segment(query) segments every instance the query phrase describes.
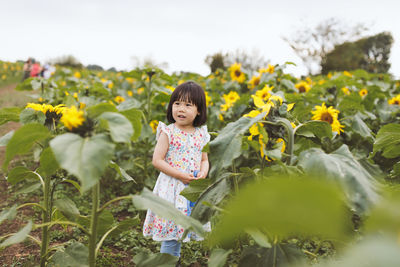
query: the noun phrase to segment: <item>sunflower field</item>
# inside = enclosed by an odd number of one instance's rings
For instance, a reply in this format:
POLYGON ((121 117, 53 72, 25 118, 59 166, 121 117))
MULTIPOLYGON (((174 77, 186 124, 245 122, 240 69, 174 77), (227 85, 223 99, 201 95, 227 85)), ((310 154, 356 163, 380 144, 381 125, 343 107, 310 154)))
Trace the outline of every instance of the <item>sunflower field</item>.
MULTIPOLYGON (((339 72, 300 78, 284 73, 288 63, 280 65, 268 65, 254 73, 242 68, 239 63, 206 76, 184 72, 169 75, 160 69, 137 69, 127 72, 107 72, 59 67, 50 79, 30 78, 17 84, 14 90, 25 93, 33 100, 21 106, 0 108, 0 125, 16 122, 20 126, 0 137, 0 146, 5 147, 1 171, 7 184, 7 198, 0 206, 0 256, 18 244, 32 247, 34 252, 29 256, 32 266, 175 266, 177 258, 159 252, 159 244, 143 237, 141 229, 147 208, 205 237, 205 241, 183 244, 181 264, 187 266, 364 266, 400 266, 400 82, 388 74, 371 74, 362 70, 339 72), (180 194, 196 203, 190 217, 184 216, 171 205, 151 192, 158 174, 151 163, 158 121, 166 122, 166 111, 170 96, 176 86, 189 79, 197 82, 205 89, 208 109, 207 125, 212 138, 204 150, 208 153, 211 168, 207 179, 193 181, 180 194), (210 220, 213 230, 206 234, 201 225, 210 220), (13 231, 8 230, 15 220, 23 221, 20 228, 13 231)), ((9 77, 21 77, 21 67, 19 63, 0 62, 0 77, 5 84, 9 77)))

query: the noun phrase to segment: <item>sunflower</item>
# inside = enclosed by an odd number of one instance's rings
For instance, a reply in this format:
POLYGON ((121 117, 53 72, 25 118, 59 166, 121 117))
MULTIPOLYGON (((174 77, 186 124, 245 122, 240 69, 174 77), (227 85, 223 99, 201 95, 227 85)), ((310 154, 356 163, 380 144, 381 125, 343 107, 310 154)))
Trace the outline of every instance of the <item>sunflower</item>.
POLYGON ((346 71, 344 71, 343 74, 344 75, 348 77, 352 77, 353 76, 350 72, 346 71))
POLYGON ((249 87, 250 89, 254 89, 258 84, 259 86, 260 80, 260 76, 253 76, 249 82, 249 87))
POLYGON ((335 109, 331 106, 328 109, 325 105, 323 102, 321 106, 316 106, 315 109, 317 110, 311 112, 313 115, 312 120, 316 120, 328 122, 331 126, 332 130, 338 133, 343 132, 342 128, 345 127, 338 122, 338 117, 339 111, 335 109))
POLYGON ((152 129, 153 133, 155 133, 157 129, 158 125, 158 121, 156 120, 152 120, 149 124, 152 129))
POLYGON ((230 75, 232 80, 235 81, 240 82, 238 83, 243 83, 245 79, 245 75, 241 70, 241 64, 235 63, 229 67, 230 75))
POLYGON ((395 105, 400 105, 400 94, 394 97, 389 100, 388 99, 388 104, 395 105))
POLYGON ((311 88, 311 86, 309 85, 310 84, 304 81, 300 81, 300 82, 295 85, 295 86, 298 90, 301 93, 308 92, 311 88))
POLYGON ((342 87, 341 90, 345 95, 350 95, 350 90, 346 87, 342 87))
POLYGON ((74 77, 78 78, 77 79, 81 78, 81 73, 79 72, 75 72, 74 75, 74 77))
POLYGON ((266 85, 260 90, 256 91, 255 95, 259 97, 264 100, 266 100, 271 96, 270 91, 274 88, 272 87, 268 87, 270 86, 266 85))
POLYGON ((225 104, 222 104, 221 107, 221 111, 226 111, 231 107, 233 106, 236 101, 240 99, 240 97, 237 92, 233 91, 231 91, 227 94, 224 94, 223 97, 225 101, 225 104))
POLYGON ((114 100, 116 102, 119 104, 125 101, 125 98, 121 96, 119 96, 119 95, 115 97, 114 100))
POLYGON ((273 74, 275 69, 276 68, 272 65, 270 64, 269 63, 267 68, 262 68, 258 70, 260 71, 258 71, 260 74, 267 73, 273 74))
POLYGON ((368 93, 367 89, 364 88, 359 91, 359 95, 362 97, 366 96, 368 93))
POLYGON ((78 109, 74 106, 73 106, 69 108, 65 108, 63 115, 60 120, 64 125, 64 126, 70 130, 77 128, 82 125, 85 120, 83 114, 84 116, 84 112, 80 110, 76 110, 78 109))

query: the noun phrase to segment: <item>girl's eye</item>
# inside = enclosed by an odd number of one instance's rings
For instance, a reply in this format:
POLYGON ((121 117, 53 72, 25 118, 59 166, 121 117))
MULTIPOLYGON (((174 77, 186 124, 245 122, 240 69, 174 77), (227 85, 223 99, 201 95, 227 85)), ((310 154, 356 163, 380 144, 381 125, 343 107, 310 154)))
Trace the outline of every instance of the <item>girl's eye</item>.
POLYGON ((173 104, 178 105, 179 105, 179 102, 176 102, 173 104))
POLYGON ((193 105, 189 103, 187 104, 185 105, 187 106, 191 106, 193 105))

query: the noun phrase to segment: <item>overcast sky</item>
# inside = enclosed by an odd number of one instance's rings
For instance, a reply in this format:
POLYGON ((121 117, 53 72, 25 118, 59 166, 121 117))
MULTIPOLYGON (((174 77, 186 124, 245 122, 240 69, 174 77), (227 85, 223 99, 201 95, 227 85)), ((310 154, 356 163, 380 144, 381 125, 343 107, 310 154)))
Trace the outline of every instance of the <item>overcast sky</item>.
POLYGON ((392 47, 390 61, 392 65, 390 72, 396 76, 400 77, 400 20, 399 16, 400 2, 393 0, 302 0, 259 1, 255 0, 230 1, 204 0, 194 1, 173 0, 131 1, 117 0, 70 0, 66 1, 56 0, 37 1, 27 0, 0 0, 0 59, 10 61, 32 57, 42 61, 64 55, 73 55, 84 64, 97 64, 107 68, 114 67, 127 70, 133 67, 133 55, 140 58, 151 57, 158 63, 168 62, 167 72, 180 71, 191 71, 205 75, 209 73, 209 67, 203 62, 206 56, 219 51, 228 52, 238 49, 244 49, 250 52, 256 48, 264 58, 274 64, 282 64, 286 61, 295 62, 298 66, 287 69, 296 75, 305 74, 306 70, 299 59, 281 37, 291 35, 302 25, 312 26, 329 17, 335 17, 349 24, 364 23, 371 27, 371 34, 390 30, 395 41, 392 47))

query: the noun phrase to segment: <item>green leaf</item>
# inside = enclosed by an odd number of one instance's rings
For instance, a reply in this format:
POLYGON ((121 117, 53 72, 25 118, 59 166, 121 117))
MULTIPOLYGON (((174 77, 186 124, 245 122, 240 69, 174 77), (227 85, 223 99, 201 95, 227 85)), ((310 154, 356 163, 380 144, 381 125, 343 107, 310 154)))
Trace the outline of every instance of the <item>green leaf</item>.
POLYGON ((191 217, 185 215, 177 209, 169 202, 161 198, 154 194, 145 187, 140 195, 134 195, 132 198, 133 203, 137 209, 145 210, 150 209, 157 215, 166 219, 173 220, 176 224, 180 225, 187 230, 192 230, 201 235, 204 233, 203 227, 201 223, 191 217))
POLYGON ((112 232, 110 235, 113 236, 117 236, 125 231, 127 231, 131 229, 135 226, 140 224, 141 222, 141 221, 138 214, 135 218, 125 219, 123 221, 119 222, 117 226, 112 232))
POLYGON ((17 209, 16 210, 17 206, 15 203, 10 209, 4 209, 0 214, 0 224, 5 220, 13 220, 15 218, 17 209))
POLYGON ((40 141, 48 137, 50 134, 47 128, 40 124, 26 124, 17 130, 12 137, 8 143, 5 158, 3 165, 3 169, 6 169, 9 163, 13 157, 19 154, 23 154, 28 152, 37 141, 40 141))
POLYGON ((13 130, 9 132, 5 135, 1 137, 0 138, 0 146, 5 146, 7 145, 9 141, 12 137, 15 131, 13 130))
POLYGON ((98 236, 101 236, 105 234, 111 227, 111 226, 114 222, 114 218, 112 214, 109 210, 103 210, 100 214, 98 218, 97 232, 98 236))
POLYGON ((117 108, 120 112, 121 111, 132 109, 140 108, 141 106, 141 102, 133 98, 129 99, 126 99, 128 100, 124 101, 117 106, 117 108))
POLYGON ((187 199, 193 202, 196 202, 202 192, 211 184, 211 180, 209 179, 197 179, 199 180, 194 180, 187 186, 181 191, 180 195, 184 196, 187 199))
POLYGON ((373 151, 374 149, 374 154, 378 151, 382 150, 383 154, 382 155, 386 158, 395 158, 400 156, 400 124, 388 124, 384 126, 379 130, 375 141, 373 151))
POLYGON ((204 202, 209 203, 216 206, 230 193, 230 183, 226 178, 230 177, 232 173, 224 173, 226 174, 220 175, 219 179, 210 186, 200 196, 197 200, 197 202, 192 211, 191 216, 196 219, 203 223, 209 222, 210 217, 214 214, 215 210, 208 206, 203 204, 204 202))
POLYGON ((34 179, 34 180, 38 179, 37 174, 34 173, 34 172, 23 166, 18 166, 14 168, 8 173, 7 179, 7 183, 8 182, 12 185, 14 185, 24 180, 30 179, 34 179))
POLYGON ((34 110, 30 108, 29 108, 22 110, 20 114, 20 122, 23 124, 35 123, 44 124, 46 119, 46 115, 43 112, 34 110))
POLYGON ((209 143, 210 147, 210 160, 213 164, 210 173, 210 177, 216 177, 220 170, 231 165, 233 160, 241 155, 241 145, 242 135, 255 123, 262 119, 265 113, 263 113, 254 118, 242 117, 238 120, 234 122, 230 123, 224 128, 220 132, 218 136, 214 140, 209 143))
POLYGON ((331 139, 332 137, 332 129, 329 123, 328 123, 324 121, 309 121, 305 123, 298 126, 295 131, 295 134, 307 137, 317 137, 320 139, 326 136, 331 139))
POLYGON ((212 249, 208 264, 209 267, 224 267, 226 262, 227 258, 232 251, 233 250, 229 250, 227 251, 223 249, 219 248, 212 249))
POLYGON ((100 115, 105 112, 118 112, 117 108, 113 105, 108 103, 101 103, 94 106, 92 106, 87 108, 87 112, 89 117, 94 118, 100 115))
POLYGON ((0 125, 2 125, 10 121, 18 122, 20 117, 19 115, 21 111, 21 108, 15 107, 7 107, 9 108, 4 108, 0 109, 0 125))
POLYGON ((99 117, 99 119, 103 119, 107 121, 108 128, 110 132, 111 138, 112 138, 114 142, 120 142, 125 143, 130 142, 130 140, 133 134, 133 129, 132 125, 128 119, 124 116, 121 114, 114 112, 103 112, 99 117))
POLYGON ((21 83, 17 84, 16 88, 15 89, 15 90, 20 91, 31 91, 33 90, 32 85, 31 81, 32 82, 35 78, 33 77, 31 77, 25 80, 21 83))
POLYGON ((179 259, 169 254, 163 253, 152 254, 145 252, 141 252, 139 253, 133 257, 133 261, 136 265, 134 266, 141 267, 155 267, 153 266, 162 267, 174 267, 179 259))
POLYGON ((97 82, 89 89, 91 94, 92 92, 94 95, 109 96, 110 94, 110 92, 106 89, 105 89, 103 84, 99 82, 97 82))
POLYGON ((59 168, 59 166, 57 161, 50 147, 46 147, 41 154, 40 159, 40 166, 37 171, 44 177, 49 177, 56 172, 59 168))
POLYGON ((257 229, 245 229, 246 233, 250 235, 259 246, 267 248, 271 248, 271 245, 266 235, 259 230, 257 229))
POLYGON ((257 267, 268 266, 280 267, 293 266, 288 264, 291 264, 301 262, 305 259, 304 253, 298 248, 293 244, 286 244, 278 243, 269 248, 255 247, 255 246, 244 248, 239 264, 239 266, 253 266, 257 267))
POLYGON ((137 109, 127 109, 129 110, 124 110, 119 112, 126 117, 131 123, 133 127, 134 131, 134 133, 131 139, 132 141, 136 141, 140 136, 142 128, 142 123, 141 121, 143 117, 143 112, 137 109))
POLYGON ((295 236, 318 236, 323 238, 339 240, 344 240, 349 237, 350 227, 350 215, 347 211, 343 202, 343 197, 341 192, 334 184, 324 180, 311 179, 305 177, 297 178, 292 178, 276 176, 252 184, 241 190, 231 202, 225 207, 226 213, 224 213, 219 224, 214 229, 211 240, 214 244, 221 242, 224 243, 234 240, 235 237, 245 229, 267 229, 270 236, 278 236, 283 239, 295 236))
POLYGON ((77 242, 74 242, 63 251, 57 251, 51 259, 49 266, 58 267, 58 266, 69 267, 85 267, 89 266, 88 261, 89 251, 87 247, 81 243, 77 242))
POLYGON ((27 184, 17 191, 16 190, 15 195, 22 194, 27 194, 32 192, 36 190, 41 187, 42 184, 40 183, 29 183, 31 184, 27 184))
POLYGON ((301 153, 299 157, 299 165, 308 173, 335 181, 339 183, 344 191, 350 207, 358 213, 363 213, 369 209, 370 205, 376 202, 378 198, 376 191, 377 189, 377 182, 353 156, 346 145, 342 145, 340 148, 330 154, 327 154, 319 148, 312 148, 301 153))
POLYGON ((74 202, 70 199, 65 197, 66 198, 61 199, 57 199, 54 203, 55 207, 62 212, 63 215, 67 218, 71 220, 73 220, 80 215, 80 213, 74 202))
POLYGON ((82 192, 85 192, 98 182, 114 153, 115 144, 109 142, 109 138, 103 134, 99 134, 91 137, 83 138, 78 135, 70 133, 67 133, 56 137, 50 141, 50 146, 59 165, 69 173, 75 175, 80 181, 82 185, 82 192))
POLYGON ((350 127, 351 131, 358 133, 361 137, 365 138, 369 138, 372 140, 374 140, 371 129, 367 126, 361 117, 361 113, 358 112, 358 113, 353 116, 350 117, 352 118, 349 118, 350 127))
POLYGON ((32 221, 29 221, 22 229, 8 238, 0 244, 0 248, 1 248, 15 244, 19 243, 25 240, 31 231, 32 229, 32 221))
POLYGON ((123 177, 125 181, 132 181, 136 183, 136 181, 123 169, 118 165, 115 162, 111 161, 109 165, 112 168, 122 177, 123 177))

